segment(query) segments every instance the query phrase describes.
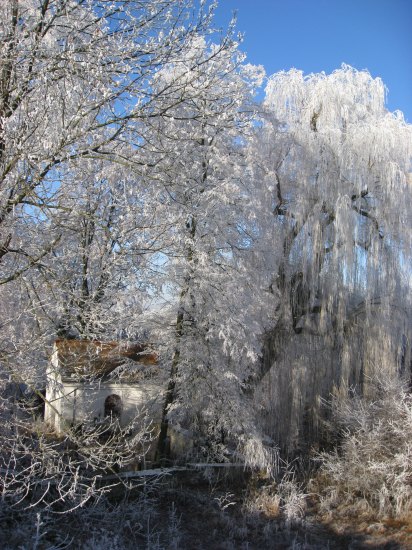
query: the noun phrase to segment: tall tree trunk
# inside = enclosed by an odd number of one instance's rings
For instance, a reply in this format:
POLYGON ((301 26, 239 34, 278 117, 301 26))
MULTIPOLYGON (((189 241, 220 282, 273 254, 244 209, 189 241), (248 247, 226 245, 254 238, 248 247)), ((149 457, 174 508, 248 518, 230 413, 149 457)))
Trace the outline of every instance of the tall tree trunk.
MULTIPOLYGON (((162 415, 160 430, 156 455, 156 460, 161 462, 168 458, 169 452, 167 445, 167 436, 169 423, 168 418, 168 412, 176 396, 176 382, 181 356, 181 341, 184 334, 184 326, 185 320, 194 323, 194 317, 191 312, 187 311, 186 302, 189 295, 191 302, 190 306, 193 311, 195 307, 195 299, 190 294, 194 268, 196 261, 195 239, 197 226, 197 220, 195 214, 191 214, 187 217, 186 224, 186 229, 189 234, 189 243, 187 247, 186 256, 188 271, 180 297, 180 301, 178 313, 176 321, 176 330, 175 332, 176 344, 171 366, 168 386, 166 392, 162 415)), ((201 184, 198 191, 199 195, 203 194, 208 175, 208 162, 205 155, 202 162, 202 171, 200 180, 201 184)), ((207 147, 208 142, 206 138, 200 139, 200 146, 202 149, 207 147)))

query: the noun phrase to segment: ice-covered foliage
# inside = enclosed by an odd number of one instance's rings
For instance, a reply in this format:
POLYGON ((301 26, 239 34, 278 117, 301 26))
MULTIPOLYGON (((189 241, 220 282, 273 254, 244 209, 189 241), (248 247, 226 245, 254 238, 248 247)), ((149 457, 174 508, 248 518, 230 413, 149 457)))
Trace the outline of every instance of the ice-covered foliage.
POLYGON ((270 190, 275 219, 283 238, 289 235, 289 256, 284 258, 284 249, 278 251, 280 261, 288 262, 289 277, 300 271, 314 301, 322 298, 321 291, 339 299, 343 291, 346 298, 357 293, 361 296, 391 295, 408 282, 406 269, 410 251, 410 233, 404 229, 410 220, 410 165, 412 154, 411 126, 405 123, 401 113, 387 112, 384 105, 384 86, 380 79, 374 79, 366 72, 344 66, 330 75, 323 74, 304 76, 299 70, 276 74, 269 79, 264 103, 269 117, 258 139, 267 160, 260 163, 262 178, 270 190))
POLYGON ((252 133, 255 108, 251 103, 251 91, 261 76, 261 69, 242 68, 242 56, 235 41, 226 49, 200 40, 187 50, 180 64, 168 66, 158 74, 159 86, 176 75, 185 80, 190 100, 179 103, 175 109, 169 111, 170 118, 154 126, 146 137, 151 146, 152 164, 159 183, 159 201, 163 207, 170 233, 170 247, 163 249, 164 267, 172 295, 176 297, 173 330, 162 333, 171 357, 171 380, 166 406, 169 416, 189 426, 213 425, 221 440, 230 435, 254 431, 251 410, 245 391, 248 381, 253 375, 261 350, 260 336, 270 325, 275 303, 268 289, 270 281, 267 270, 259 268, 265 263, 265 256, 256 245, 257 227, 253 184, 247 172, 245 142, 252 133), (213 56, 213 62, 206 67, 203 60, 213 56))
POLYGON ((321 397, 327 397, 333 386, 344 382, 358 386, 380 366, 410 377, 411 321, 410 317, 411 213, 411 183, 412 131, 400 112, 390 113, 384 108, 385 88, 380 79, 345 65, 328 76, 323 73, 306 76, 296 70, 274 74, 268 81, 262 123, 251 151, 255 175, 261 182, 269 206, 265 213, 268 230, 262 237, 272 249, 276 267, 271 287, 279 302, 276 328, 268 335, 262 375, 266 374, 264 399, 269 431, 286 447, 292 448, 318 436, 321 397))
MULTIPOLYGON (((369 382, 379 369, 410 378, 411 328, 410 318, 411 178, 412 131, 401 115, 385 110, 385 90, 381 81, 345 65, 334 73, 304 76, 300 71, 281 72, 269 78, 263 106, 253 104, 253 94, 264 78, 264 69, 246 64, 233 25, 221 37, 210 28, 216 2, 183 0, 56 1, 13 0, 5 3, 0 25, 0 231, 1 375, 15 385, 24 382, 40 398, 52 342, 57 336, 109 340, 149 337, 170 369, 161 436, 165 442, 168 417, 208 440, 212 455, 221 457, 230 443, 250 465, 272 469, 279 445, 289 450, 317 440, 322 424, 321 399, 350 387, 368 396, 373 389, 369 382)), ((20 435, 4 432, 11 444, 22 445, 20 435)), ((30 450, 45 439, 30 437, 30 450)))
POLYGON ((177 75, 153 93, 153 84, 160 67, 179 62, 182 52, 209 30, 213 6, 203 1, 196 10, 190 0, 168 0, 101 2, 14 0, 5 4, 0 25, 0 227, 0 288, 3 302, 9 302, 9 296, 17 297, 18 305, 6 312, 7 331, 18 324, 22 331, 13 333, 14 340, 4 346, 10 368, 20 360, 18 371, 29 377, 30 365, 39 361, 34 354, 23 356, 15 357, 26 345, 26 328, 31 334, 31 345, 38 341, 38 348, 47 346, 56 334, 73 337, 134 338, 139 331, 136 320, 149 298, 155 267, 153 257, 164 245, 160 238, 164 229, 157 215, 154 195, 149 201, 150 179, 146 177, 148 159, 144 153, 147 146, 144 137, 148 122, 167 117, 168 111, 186 98, 185 84, 177 75))
POLYGON ((321 467, 317 482, 323 509, 330 511, 339 506, 344 510, 349 505, 355 506, 367 502, 370 514, 379 517, 391 517, 400 518, 408 516, 412 509, 412 490, 410 481, 412 473, 412 456, 410 443, 412 436, 412 402, 410 392, 398 381, 390 380, 384 372, 380 377, 373 381, 375 400, 359 397, 333 398, 332 405, 334 411, 333 424, 339 431, 342 441, 337 452, 320 455, 321 467))

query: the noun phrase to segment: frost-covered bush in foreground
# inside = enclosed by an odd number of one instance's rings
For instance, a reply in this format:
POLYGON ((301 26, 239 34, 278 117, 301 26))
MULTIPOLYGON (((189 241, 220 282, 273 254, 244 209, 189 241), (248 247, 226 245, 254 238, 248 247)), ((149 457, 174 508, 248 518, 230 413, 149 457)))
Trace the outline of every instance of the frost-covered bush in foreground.
POLYGON ((412 395, 396 380, 391 381, 386 380, 375 382, 378 397, 373 401, 360 398, 349 398, 340 403, 335 413, 337 422, 340 426, 342 439, 339 451, 322 454, 320 475, 317 481, 320 486, 322 508, 327 511, 340 505, 355 508, 359 507, 374 516, 404 518, 412 512, 412 395))
POLYGON ((254 487, 252 482, 250 493, 243 503, 244 511, 252 516, 261 515, 267 518, 277 518, 282 520, 286 529, 299 525, 303 522, 307 506, 307 494, 305 494, 303 484, 299 482, 293 464, 289 464, 285 463, 282 468, 282 474, 278 469, 278 481, 273 481, 259 487, 254 487))

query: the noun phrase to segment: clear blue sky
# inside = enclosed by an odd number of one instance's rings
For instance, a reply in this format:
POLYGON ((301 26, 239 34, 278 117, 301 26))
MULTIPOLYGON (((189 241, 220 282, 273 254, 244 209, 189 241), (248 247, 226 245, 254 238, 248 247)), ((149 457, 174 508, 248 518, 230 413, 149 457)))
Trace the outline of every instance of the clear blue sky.
POLYGON ((219 0, 215 22, 216 26, 225 27, 230 19, 233 11, 237 11, 237 29, 245 34, 242 50, 247 53, 249 63, 263 64, 268 75, 294 67, 307 73, 323 71, 330 73, 344 62, 358 69, 368 69, 372 76, 380 76, 389 90, 387 105, 390 110, 402 110, 408 122, 412 123, 412 0, 219 0))

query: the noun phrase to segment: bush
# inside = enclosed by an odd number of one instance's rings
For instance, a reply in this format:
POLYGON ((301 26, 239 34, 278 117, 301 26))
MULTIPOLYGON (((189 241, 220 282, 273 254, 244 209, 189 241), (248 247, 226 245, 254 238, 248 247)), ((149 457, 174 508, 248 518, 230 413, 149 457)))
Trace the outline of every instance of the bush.
POLYGON ((331 453, 320 454, 321 468, 316 482, 321 494, 321 504, 324 509, 336 508, 338 505, 351 506, 353 511, 357 509, 379 518, 390 517, 401 519, 409 515, 412 509, 412 396, 398 380, 385 380, 374 383, 376 400, 355 397, 343 399, 334 399, 333 404, 335 426, 337 423, 341 438, 339 449, 331 453))

